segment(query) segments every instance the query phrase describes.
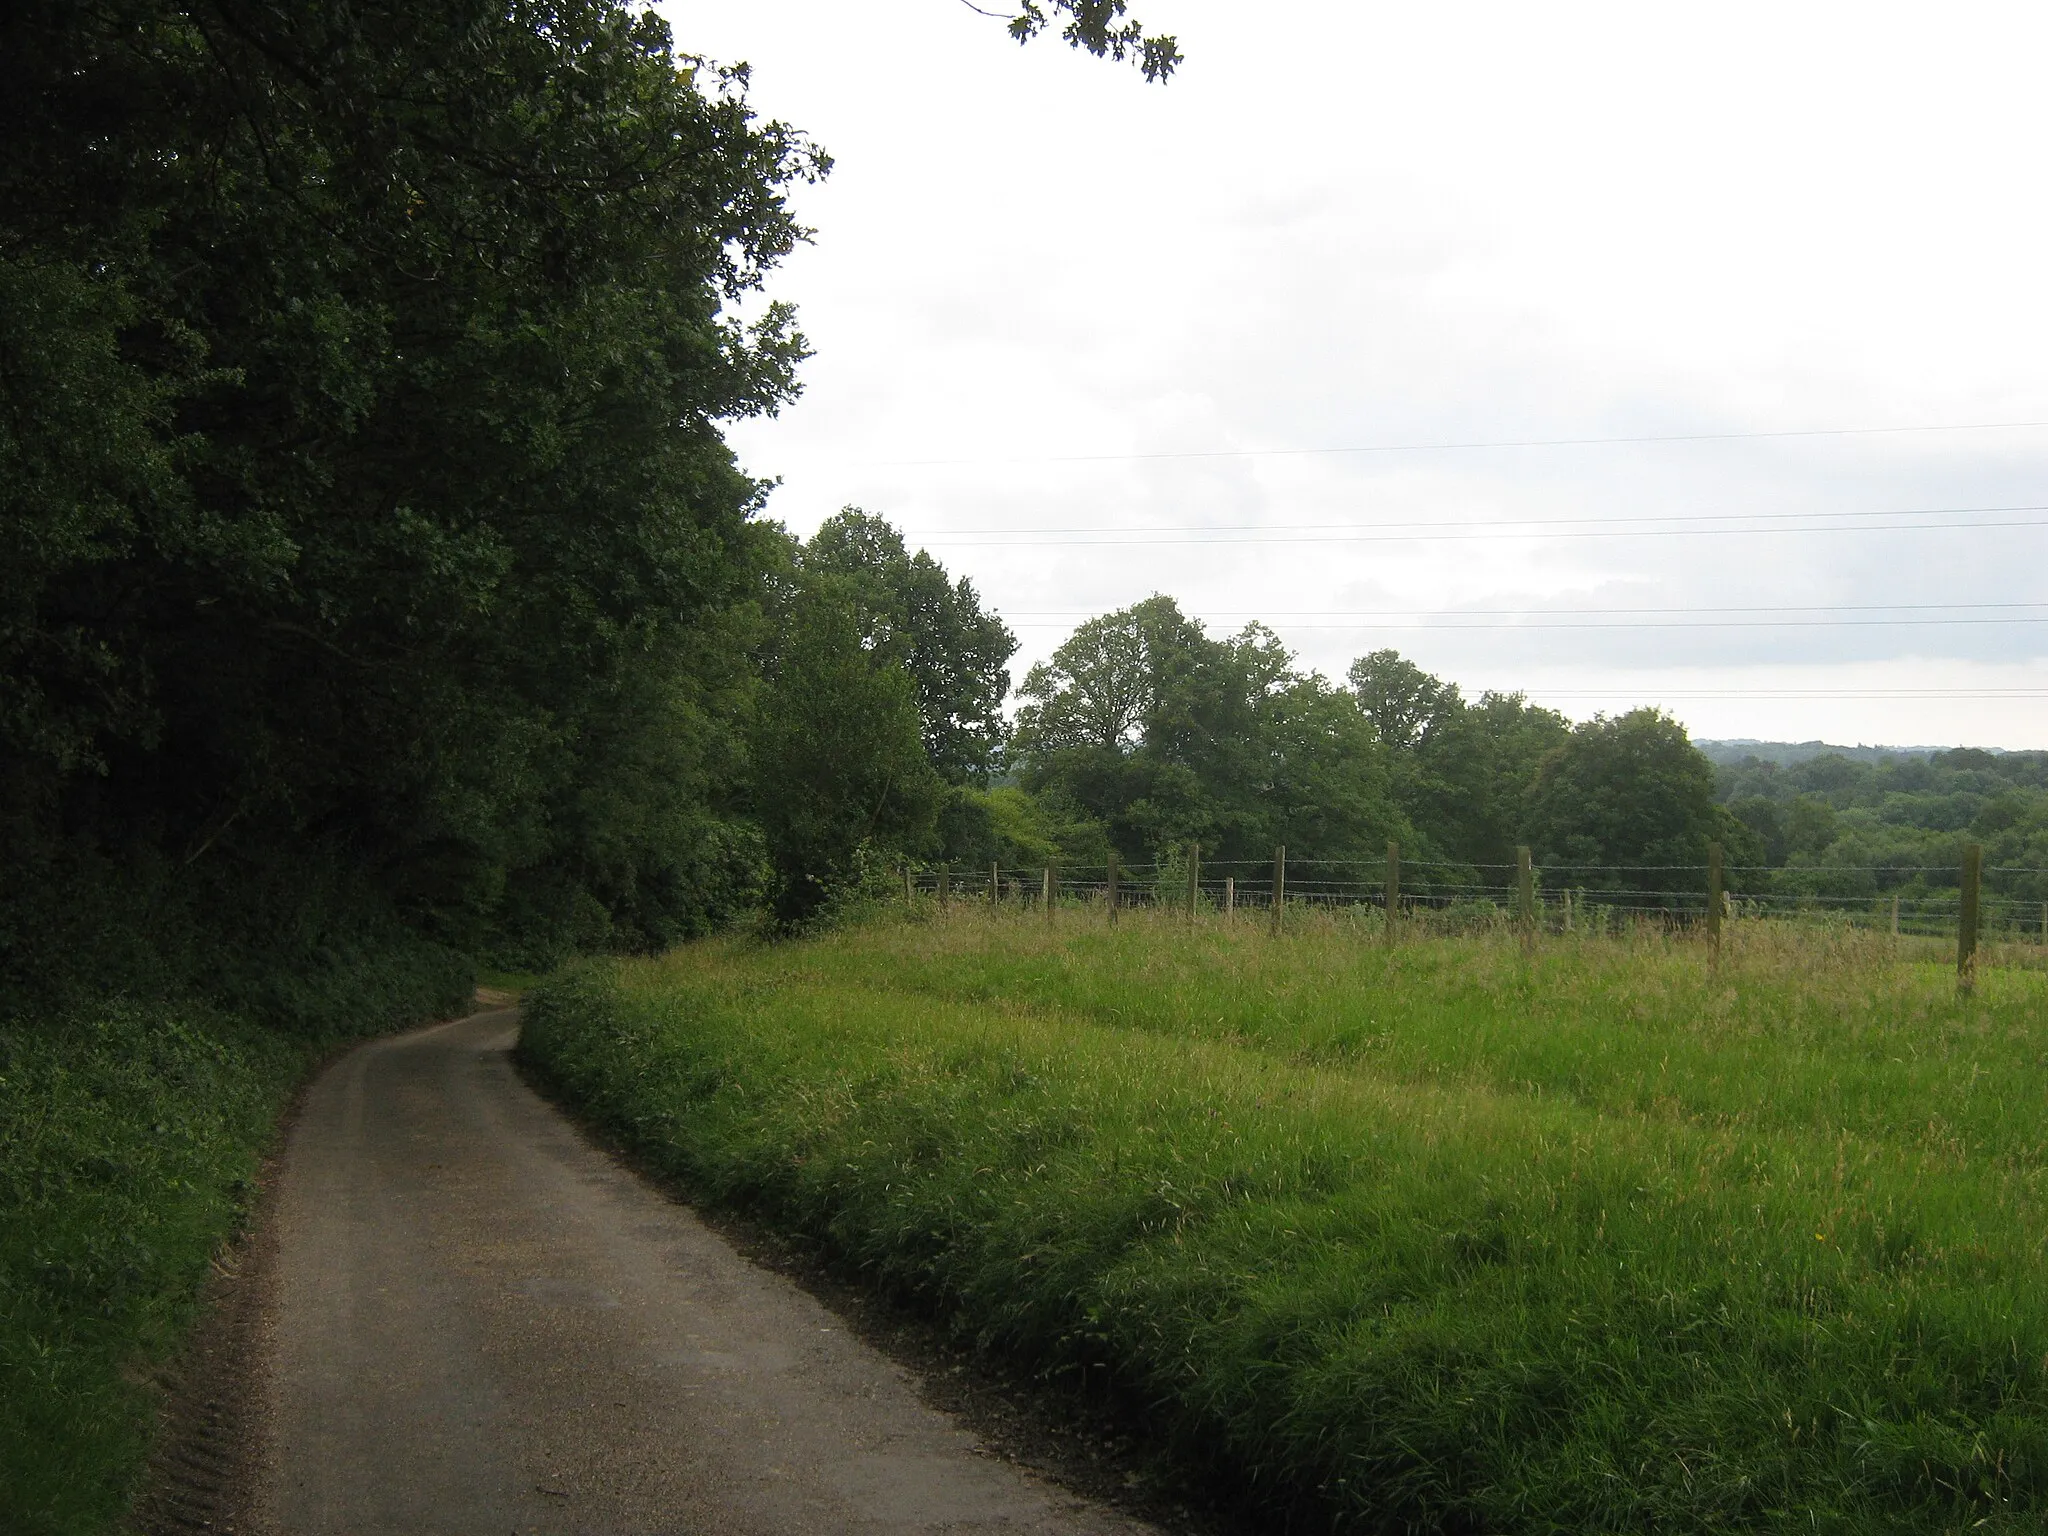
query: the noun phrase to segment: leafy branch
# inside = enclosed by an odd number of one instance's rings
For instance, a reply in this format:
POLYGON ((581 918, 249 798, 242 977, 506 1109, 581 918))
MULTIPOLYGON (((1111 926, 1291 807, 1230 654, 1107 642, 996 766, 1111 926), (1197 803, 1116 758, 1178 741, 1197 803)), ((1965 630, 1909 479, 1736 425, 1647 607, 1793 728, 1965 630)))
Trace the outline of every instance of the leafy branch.
POLYGON ((986 16, 1006 20, 1010 35, 1021 44, 1028 43, 1054 25, 1060 25, 1060 36, 1072 46, 1119 63, 1136 62, 1148 82, 1164 83, 1183 60, 1174 37, 1166 34, 1147 35, 1141 22, 1128 17, 1125 0, 1023 0, 1014 15, 988 10, 970 0, 961 0, 969 9, 986 16))

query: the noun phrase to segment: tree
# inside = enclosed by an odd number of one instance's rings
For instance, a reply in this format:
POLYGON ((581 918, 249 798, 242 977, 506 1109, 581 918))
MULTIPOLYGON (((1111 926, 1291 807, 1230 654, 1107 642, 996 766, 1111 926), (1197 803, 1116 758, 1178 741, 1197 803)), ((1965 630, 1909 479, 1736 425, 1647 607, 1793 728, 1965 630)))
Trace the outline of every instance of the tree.
POLYGON ((1579 725, 1542 763, 1532 797, 1530 839, 1539 862, 1575 866, 1585 879, 1645 892, 1704 890, 1708 843, 1735 844, 1737 864, 1751 862, 1753 835, 1714 801, 1714 766, 1690 741, 1682 725, 1659 710, 1644 707, 1616 717, 1597 716, 1579 725))
POLYGON ((825 522, 800 553, 804 569, 844 578, 860 608, 866 644, 900 657, 916 688, 924 742, 935 770, 950 783, 986 782, 997 764, 1006 730, 1002 707, 1010 682, 1007 663, 1018 647, 1015 637, 999 617, 984 610, 970 581, 952 579, 924 550, 909 555, 900 534, 882 518, 849 506, 825 522))
POLYGON ((1469 810, 1463 820, 1460 836, 1451 840, 1453 856, 1484 864, 1504 865, 1512 861, 1516 844, 1528 841, 1531 796, 1544 760, 1567 741, 1573 727, 1563 714, 1531 704, 1521 693, 1486 692, 1465 714, 1463 734, 1471 747, 1464 755, 1469 810))
POLYGON ((1442 681, 1392 650, 1380 650, 1355 661, 1347 674, 1358 702, 1388 750, 1392 793, 1419 838, 1422 855, 1475 866, 1511 865, 1527 819, 1527 797, 1543 757, 1566 738, 1570 727, 1561 714, 1531 706, 1521 694, 1488 693, 1469 705, 1456 685, 1442 681))
POLYGON ((1023 684, 1013 746, 1025 785, 1105 824, 1123 857, 1144 859, 1161 846, 1209 829, 1196 778, 1169 751, 1166 736, 1187 734, 1195 707, 1185 698, 1215 647, 1170 599, 1157 595, 1133 607, 1084 622, 1048 661, 1033 666, 1023 684))
POLYGON ((1463 705, 1459 689, 1427 673, 1392 649, 1384 649, 1354 661, 1347 676, 1362 708, 1386 747, 1396 755, 1415 754, 1433 734, 1444 730, 1463 705))
POLYGON ((289 865, 328 848, 446 931, 474 930, 459 910, 549 860, 625 932, 665 932, 628 913, 648 888, 616 872, 669 866, 680 823, 669 811, 590 816, 589 777, 643 753, 617 715, 676 690, 759 580, 749 521, 763 490, 734 467, 717 424, 786 402, 804 347, 783 307, 742 326, 727 311, 801 237, 783 193, 828 163, 797 135, 747 109, 744 74, 677 60, 660 19, 609 0, 549 0, 498 9, 440 0, 399 11, 237 0, 27 0, 0 26, 0 606, 0 781, 8 786, 7 879, 30 901, 36 868, 76 856, 289 865))
POLYGON ((1790 849, 1787 833, 1786 807, 1784 803, 1762 796, 1749 796, 1726 802, 1727 810, 1751 832, 1761 851, 1761 862, 1772 867, 1784 865, 1790 849))
POLYGON ((765 684, 751 734, 753 807, 775 868, 774 906, 784 921, 800 921, 818 911, 838 884, 856 874, 863 851, 922 849, 932 838, 942 786, 924 751, 912 678, 896 658, 865 643, 862 608, 853 583, 831 575, 801 575, 781 601, 776 637, 764 662, 765 684))
POLYGON ((1271 632, 1255 624, 1228 640, 1211 639, 1167 597, 1158 597, 1085 623, 1025 680, 1014 746, 1026 785, 1103 822, 1125 858, 1144 858, 1194 838, 1212 858, 1264 858, 1281 841, 1305 856, 1345 856, 1376 847, 1400 827, 1388 793, 1384 753, 1354 699, 1317 676, 1297 673, 1291 656, 1271 632))
POLYGON ((1386 840, 1414 837, 1394 797, 1387 756, 1370 723, 1350 694, 1311 673, 1259 697, 1253 740, 1261 756, 1246 805, 1237 818, 1235 849, 1241 857, 1258 856, 1281 844, 1303 857, 1377 856, 1386 840))
POLYGON ((1019 693, 1028 701, 1019 713, 1018 742, 1040 758, 1075 752, 1123 754, 1141 745, 1170 692, 1200 665, 1212 644, 1168 597, 1155 596, 1135 606, 1083 622, 1049 659, 1032 667, 1019 693))

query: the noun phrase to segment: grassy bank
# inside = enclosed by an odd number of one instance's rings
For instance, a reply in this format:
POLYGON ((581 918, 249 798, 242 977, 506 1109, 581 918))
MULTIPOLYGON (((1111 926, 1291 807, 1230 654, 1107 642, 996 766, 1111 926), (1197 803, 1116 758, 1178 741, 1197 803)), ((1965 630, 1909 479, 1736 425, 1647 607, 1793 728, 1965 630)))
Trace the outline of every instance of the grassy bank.
POLYGON ((323 1008, 298 1032, 214 1006, 113 1001, 74 1008, 57 1017, 0 1019, 0 1529, 23 1536, 84 1536, 113 1529, 127 1509, 149 1450, 155 1400, 151 1377, 175 1352, 193 1318, 210 1260, 246 1214, 256 1173, 283 1109, 304 1073, 341 1037, 323 1014, 345 1015, 356 1032, 375 1031, 455 1009, 468 984, 466 966, 447 952, 416 945, 341 970, 278 980, 277 988, 316 992, 323 1008))
POLYGON ((1940 966, 1897 963, 1882 938, 1737 928, 1718 978, 1693 947, 1657 939, 1550 942, 1528 966, 1502 938, 1437 939, 1387 950, 1327 924, 1275 941, 1256 928, 994 918, 961 910, 948 923, 874 927, 786 947, 705 944, 650 962, 585 968, 529 997, 526 1053, 561 1089, 699 1194, 774 1220, 994 1351, 1100 1382, 1281 1510, 1368 1528, 1502 1531, 2039 1529, 2048 1513, 2048 1262, 2041 1251, 2048 1142, 2048 976, 1992 970, 1965 1004, 1940 966))

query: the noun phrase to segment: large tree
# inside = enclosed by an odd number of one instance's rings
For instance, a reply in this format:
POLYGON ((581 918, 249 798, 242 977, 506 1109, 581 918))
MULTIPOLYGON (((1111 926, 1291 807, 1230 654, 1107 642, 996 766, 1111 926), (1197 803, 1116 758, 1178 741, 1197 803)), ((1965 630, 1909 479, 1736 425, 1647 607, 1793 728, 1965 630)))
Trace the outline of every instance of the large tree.
POLYGON ((807 919, 874 862, 925 849, 932 841, 942 787, 923 746, 915 683, 899 657, 869 643, 859 584, 846 576, 792 569, 773 602, 774 630, 764 658, 764 684, 750 734, 752 809, 763 830, 774 867, 773 903, 786 922, 807 919))
POLYGON ((1387 787, 1384 752, 1354 698, 1314 674, 1302 675, 1273 633, 1256 624, 1225 640, 1211 638, 1167 597, 1159 596, 1084 624, 1024 681, 1014 747, 1027 786, 1104 822, 1125 857, 1145 857, 1193 838, 1211 858, 1264 858, 1278 842, 1305 856, 1377 855, 1385 838, 1402 830, 1387 787))
MULTIPOLYGON (((788 400, 803 345, 779 307, 742 326, 729 309, 800 236, 783 191, 825 164, 796 134, 749 113, 744 74, 677 60, 660 19, 605 0, 433 1, 401 11, 241 0, 26 0, 0 20, 0 453, 0 750, 17 852, 49 828, 118 854, 143 846, 178 860, 299 858, 310 841, 339 847, 413 906, 492 889, 490 874, 562 854, 594 812, 579 786, 635 755, 627 711, 654 725, 691 706, 706 623, 751 595, 757 566, 746 525, 762 489, 735 469, 718 424, 788 400)), ((673 814, 620 803, 599 841, 670 838, 673 814)))
POLYGON ((1521 694, 1484 693, 1476 703, 1466 701, 1457 685, 1433 676, 1394 650, 1379 650, 1356 660, 1348 672, 1353 691, 1387 749, 1394 795, 1417 834, 1422 855, 1480 867, 1512 864, 1517 843, 1526 841, 1530 794, 1542 759, 1569 736, 1570 725, 1561 714, 1530 705, 1521 694))
POLYGON ((1016 638, 999 617, 985 609, 970 580, 953 578, 926 552, 909 553, 900 534, 884 519, 849 506, 823 523, 798 556, 805 571, 840 578, 860 610, 863 643, 902 662, 915 688, 924 742, 934 769, 952 784, 985 783, 997 765, 1006 730, 1002 707, 1011 682, 1006 664, 1017 649, 1016 638))
POLYGON ((1756 845, 1749 831, 1716 801, 1713 764, 1691 743, 1682 724, 1656 708, 1642 708, 1614 717, 1598 716, 1575 727, 1567 740, 1545 759, 1531 797, 1531 840, 1539 861, 1573 868, 1569 883, 1661 893, 1703 891, 1709 843, 1734 844, 1737 864, 1753 863, 1756 845))
MULTIPOLYGON (((64 910, 63 896, 131 884, 146 865, 179 885, 254 891, 257 871, 343 867, 432 933, 541 954, 553 933, 637 945, 696 930, 759 883, 745 740, 762 640, 752 625, 773 552, 750 525, 765 489, 735 466, 720 427, 787 402, 805 346, 780 305, 737 306, 802 236, 784 195, 828 164, 798 133, 749 111, 746 71, 679 55, 658 15, 622 0, 428 0, 400 9, 298 0, 22 0, 0 9, 0 719, 0 914, 64 910)), ((1179 55, 1125 17, 1122 0, 1052 0, 1005 13, 1020 40, 1047 30, 1164 79, 1179 55)), ((929 744, 953 774, 985 771, 991 675, 935 682, 929 744)))

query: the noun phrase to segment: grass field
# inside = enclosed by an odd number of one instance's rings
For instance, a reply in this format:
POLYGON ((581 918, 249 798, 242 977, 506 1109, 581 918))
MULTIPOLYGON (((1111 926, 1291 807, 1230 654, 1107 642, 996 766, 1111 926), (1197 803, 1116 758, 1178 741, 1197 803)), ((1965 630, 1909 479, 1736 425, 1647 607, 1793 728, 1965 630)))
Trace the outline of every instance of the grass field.
POLYGON ((1943 965, 1900 960, 1882 936, 1735 923, 1717 976, 1697 945, 1660 936, 1546 941, 1526 964, 1508 937, 1429 938, 1388 949, 1328 920, 1275 940, 1259 924, 1065 915, 1060 924, 958 908, 942 922, 876 924, 797 944, 726 942, 572 972, 529 995, 524 1052, 559 1090, 699 1196, 772 1221, 990 1350, 1116 1394, 1151 1426, 1304 1525, 1443 1531, 2040 1530, 2048 1520, 2048 976, 2038 970, 1988 969, 1966 1003, 1943 965))

